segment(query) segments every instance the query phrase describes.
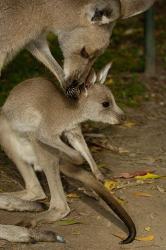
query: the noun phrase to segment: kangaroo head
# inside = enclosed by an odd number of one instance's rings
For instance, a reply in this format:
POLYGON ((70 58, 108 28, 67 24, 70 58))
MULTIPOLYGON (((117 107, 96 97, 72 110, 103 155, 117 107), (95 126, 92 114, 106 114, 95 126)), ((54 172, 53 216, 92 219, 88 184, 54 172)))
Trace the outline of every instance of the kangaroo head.
POLYGON ((125 116, 123 111, 118 107, 116 103, 113 95, 111 91, 108 87, 104 85, 108 72, 111 66, 111 63, 109 63, 97 74, 93 71, 90 75, 87 81, 87 89, 81 93, 79 100, 79 106, 85 117, 85 119, 89 119, 90 120, 95 121, 112 124, 118 124, 122 123, 125 119, 125 116))
POLYGON ((59 41, 64 57, 64 70, 67 86, 76 86, 82 84, 86 79, 89 73, 92 66, 99 55, 102 54, 109 44, 110 37, 114 26, 116 21, 121 18, 127 18, 135 15, 140 13, 144 11, 153 4, 155 0, 97 0, 95 1, 88 1, 91 3, 89 4, 86 3, 83 7, 81 5, 80 15, 81 25, 70 31, 64 32, 59 32, 59 41))
POLYGON ((108 47, 110 39, 110 29, 92 25, 92 26, 75 28, 75 30, 61 34, 59 38, 60 45, 63 52, 64 58, 64 70, 67 87, 72 85, 74 86, 81 85, 86 79, 97 57, 104 52, 104 50, 108 47))

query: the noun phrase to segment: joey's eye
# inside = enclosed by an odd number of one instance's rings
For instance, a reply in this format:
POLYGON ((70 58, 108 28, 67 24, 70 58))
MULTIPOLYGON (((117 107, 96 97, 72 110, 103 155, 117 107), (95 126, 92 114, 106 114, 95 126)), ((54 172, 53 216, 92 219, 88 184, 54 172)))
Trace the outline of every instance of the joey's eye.
POLYGON ((110 102, 103 102, 102 105, 104 108, 108 108, 110 106, 110 102))
POLYGON ((80 54, 83 58, 88 59, 90 56, 86 50, 86 49, 87 48, 83 47, 80 53, 80 54))

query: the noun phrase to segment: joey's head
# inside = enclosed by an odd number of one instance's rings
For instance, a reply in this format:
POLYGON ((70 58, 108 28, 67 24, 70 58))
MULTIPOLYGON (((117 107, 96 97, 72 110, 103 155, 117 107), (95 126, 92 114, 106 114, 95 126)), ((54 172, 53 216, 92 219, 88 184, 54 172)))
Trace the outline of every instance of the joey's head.
POLYGON ((104 83, 105 83, 108 72, 111 66, 111 63, 110 63, 104 67, 97 75, 94 71, 92 71, 87 81, 87 89, 83 90, 81 94, 79 100, 79 107, 81 107, 82 112, 86 120, 90 120, 95 121, 112 124, 118 124, 122 123, 125 119, 125 115, 124 113, 116 103, 113 95, 111 91, 104 83))
POLYGON ((121 18, 127 18, 133 16, 142 12, 152 5, 155 0, 98 0, 89 1, 89 5, 85 0, 85 5, 81 5, 80 16, 79 25, 73 29, 69 31, 59 32, 58 38, 64 57, 64 69, 66 84, 66 88, 67 94, 71 97, 77 95, 78 86, 85 82, 88 75, 95 61, 105 50, 108 47, 113 28, 117 20, 121 18))

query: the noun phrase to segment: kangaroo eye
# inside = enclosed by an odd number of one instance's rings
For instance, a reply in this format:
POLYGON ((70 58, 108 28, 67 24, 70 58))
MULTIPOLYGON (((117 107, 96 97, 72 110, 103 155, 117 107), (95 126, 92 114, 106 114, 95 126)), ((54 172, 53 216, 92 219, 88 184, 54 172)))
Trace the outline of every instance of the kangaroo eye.
POLYGON ((106 108, 110 106, 110 102, 103 102, 102 105, 105 109, 106 108))
POLYGON ((87 48, 83 47, 80 53, 80 55, 84 58, 88 59, 90 56, 86 50, 86 49, 87 48))

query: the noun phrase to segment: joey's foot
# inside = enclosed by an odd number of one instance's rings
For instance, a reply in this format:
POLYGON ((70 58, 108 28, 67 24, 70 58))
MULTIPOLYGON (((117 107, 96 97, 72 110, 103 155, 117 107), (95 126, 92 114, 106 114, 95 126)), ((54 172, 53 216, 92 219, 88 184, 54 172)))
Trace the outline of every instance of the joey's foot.
POLYGON ((23 200, 30 201, 44 200, 46 197, 45 192, 44 194, 43 190, 37 191, 38 192, 33 192, 29 190, 24 189, 26 190, 16 191, 17 192, 3 193, 3 194, 7 196, 12 196, 23 200))
POLYGON ((41 213, 34 216, 29 216, 22 218, 19 222, 18 220, 17 225, 27 227, 31 227, 33 228, 37 226, 37 224, 42 223, 53 223, 61 219, 62 219, 68 215, 70 211, 70 209, 69 207, 65 207, 67 208, 63 210, 51 209, 47 211, 41 213))
POLYGON ((2 209, 10 211, 19 211, 40 212, 46 209, 47 208, 45 204, 35 201, 26 201, 19 198, 3 194, 1 194, 0 197, 0 209, 2 209))
POLYGON ((95 176, 98 181, 104 182, 105 178, 103 174, 99 171, 98 171, 94 173, 95 176))

